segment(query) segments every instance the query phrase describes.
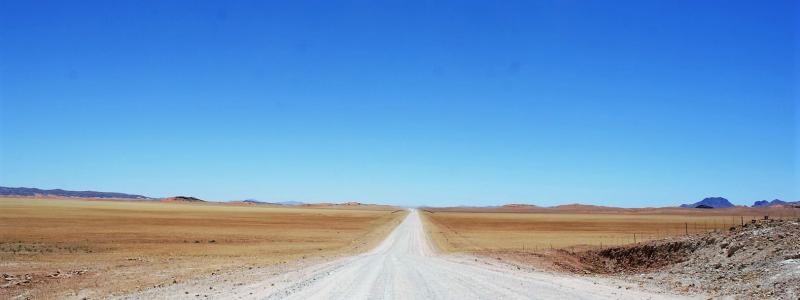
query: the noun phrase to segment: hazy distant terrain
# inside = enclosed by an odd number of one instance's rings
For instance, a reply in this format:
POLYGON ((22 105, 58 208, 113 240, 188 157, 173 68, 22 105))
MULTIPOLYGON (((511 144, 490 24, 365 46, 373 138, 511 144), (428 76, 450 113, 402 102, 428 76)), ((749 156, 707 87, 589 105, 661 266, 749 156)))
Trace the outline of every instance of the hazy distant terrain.
POLYGON ((128 199, 150 199, 149 197, 140 195, 112 192, 82 191, 71 191, 59 189, 43 190, 45 189, 18 187, 4 187, 0 186, 0 196, 28 196, 32 197, 36 196, 43 197, 65 197, 88 198, 105 198, 128 199))

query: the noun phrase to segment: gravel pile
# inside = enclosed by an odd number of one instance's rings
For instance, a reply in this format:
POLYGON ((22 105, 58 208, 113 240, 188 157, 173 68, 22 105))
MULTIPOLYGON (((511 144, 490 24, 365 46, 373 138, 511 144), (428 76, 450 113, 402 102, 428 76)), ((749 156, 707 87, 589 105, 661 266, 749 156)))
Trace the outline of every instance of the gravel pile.
POLYGON ((800 299, 800 219, 787 220, 759 220, 724 231, 678 237, 602 249, 585 249, 574 251, 559 249, 534 253, 515 251, 486 251, 477 254, 511 263, 520 268, 531 268, 538 270, 572 273, 594 277, 605 277, 609 276, 658 290, 666 290, 687 295, 700 295, 725 298, 729 297, 751 299, 800 299))
MULTIPOLYGON (((638 274, 627 273, 630 278, 638 281, 668 286, 678 291, 688 293, 705 293, 715 296, 732 296, 750 298, 789 299, 800 299, 800 220, 764 220, 735 227, 728 231, 680 238, 675 240, 654 242, 647 245, 630 246, 630 248, 650 248, 667 245, 680 245, 674 250, 678 255, 665 255, 664 267, 646 270, 638 274)), ((620 262, 635 262, 636 259, 628 260, 610 259, 618 263, 611 266, 618 266, 620 262)), ((658 258, 654 258, 650 265, 659 265, 658 258)), ((636 264, 630 264, 629 268, 636 268, 636 264)))

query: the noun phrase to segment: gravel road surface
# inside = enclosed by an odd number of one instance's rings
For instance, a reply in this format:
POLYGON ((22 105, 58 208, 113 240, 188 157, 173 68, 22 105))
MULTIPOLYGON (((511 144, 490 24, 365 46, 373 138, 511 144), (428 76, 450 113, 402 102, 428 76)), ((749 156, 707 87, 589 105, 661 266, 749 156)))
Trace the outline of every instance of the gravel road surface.
POLYGON ((248 274, 231 275, 185 283, 145 291, 122 298, 181 298, 246 299, 674 299, 675 295, 651 293, 640 290, 637 286, 602 278, 581 277, 519 269, 500 262, 495 262, 466 255, 449 255, 437 253, 431 246, 423 228, 419 214, 413 210, 407 217, 378 247, 367 253, 326 262, 312 263, 279 271, 271 270, 269 274, 256 270, 248 274))

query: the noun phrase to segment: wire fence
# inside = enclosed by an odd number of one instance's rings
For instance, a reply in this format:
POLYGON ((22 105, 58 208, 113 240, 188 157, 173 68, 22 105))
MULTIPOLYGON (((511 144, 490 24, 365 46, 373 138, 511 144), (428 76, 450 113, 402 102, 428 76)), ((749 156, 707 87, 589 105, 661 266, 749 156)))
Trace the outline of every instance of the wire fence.
MULTIPOLYGON (((475 251, 487 251, 510 250, 536 253, 542 251, 562 249, 569 251, 606 248, 658 240, 716 232, 728 231, 747 224, 771 219, 800 221, 800 207, 788 207, 758 214, 710 215, 681 215, 669 221, 654 219, 665 215, 654 215, 653 223, 642 226, 641 230, 624 226, 612 230, 597 229, 594 234, 587 234, 593 228, 586 228, 582 231, 571 231, 567 229, 557 232, 557 237, 548 237, 535 229, 529 230, 531 236, 525 236, 524 232, 515 232, 509 236, 499 231, 494 239, 503 241, 493 245, 484 241, 473 232, 452 227, 442 222, 434 222, 440 229, 444 240, 458 248, 475 251), (515 243, 517 248, 507 246, 515 243)), ((597 227, 604 225, 602 221, 598 221, 597 227)))

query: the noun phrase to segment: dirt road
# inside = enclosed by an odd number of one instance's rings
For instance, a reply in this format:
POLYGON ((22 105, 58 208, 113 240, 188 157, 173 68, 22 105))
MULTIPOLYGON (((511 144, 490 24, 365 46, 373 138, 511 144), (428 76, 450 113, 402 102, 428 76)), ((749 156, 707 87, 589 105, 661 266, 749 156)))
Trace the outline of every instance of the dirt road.
MULTIPOLYGON (((653 294, 642 291, 633 286, 596 278, 583 278, 512 268, 502 263, 494 263, 468 256, 446 255, 437 254, 430 246, 418 214, 415 210, 376 248, 368 253, 319 264, 312 264, 271 276, 259 282, 243 283, 228 287, 207 287, 220 281, 190 283, 151 290, 132 296, 136 298, 165 297, 177 298, 186 297, 280 299, 538 299, 653 299, 674 298, 674 296, 653 294), (201 290, 202 294, 191 292, 201 290)), ((225 282, 236 282, 237 278, 226 278, 225 282)))

